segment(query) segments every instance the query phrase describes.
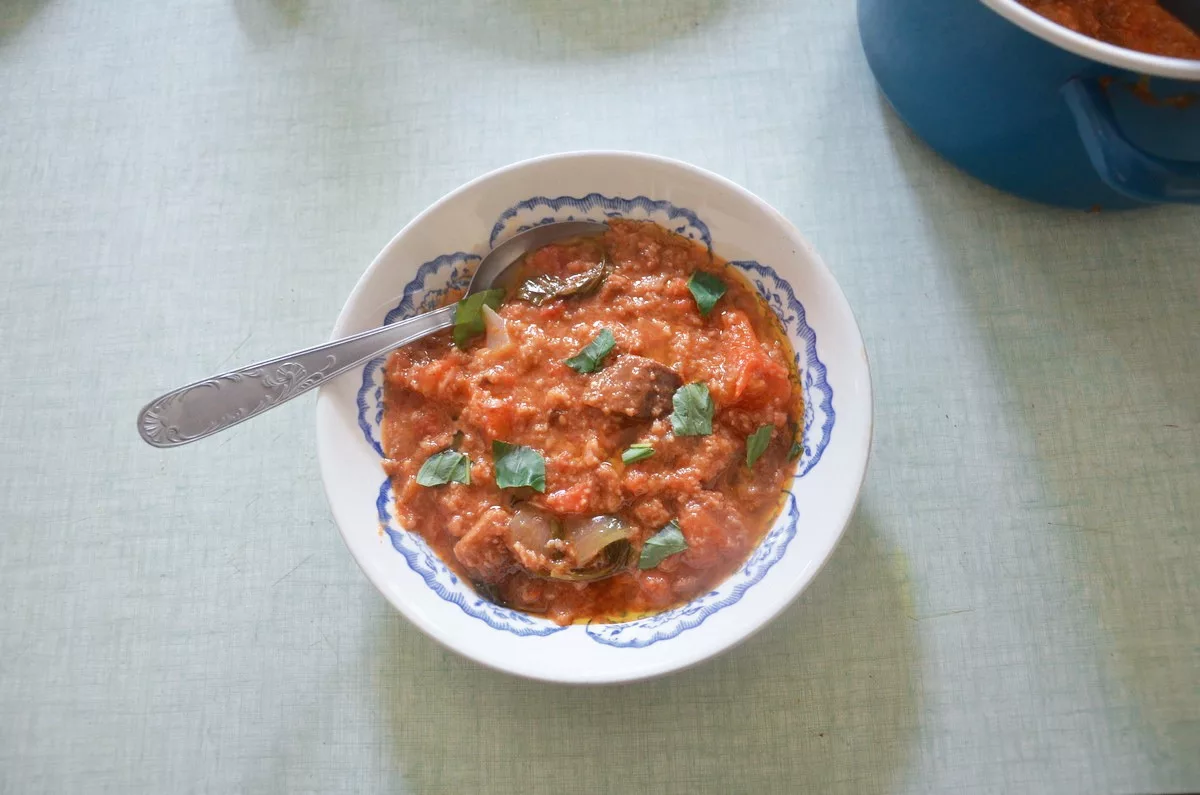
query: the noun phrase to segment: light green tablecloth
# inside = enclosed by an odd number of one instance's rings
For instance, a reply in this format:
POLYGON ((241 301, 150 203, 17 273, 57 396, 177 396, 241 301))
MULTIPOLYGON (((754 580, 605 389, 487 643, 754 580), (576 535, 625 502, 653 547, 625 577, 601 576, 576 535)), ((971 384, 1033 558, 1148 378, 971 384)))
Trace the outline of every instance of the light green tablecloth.
POLYGON ((880 102, 858 45, 850 0, 207 0, 4 0, 0 5, 0 422, 0 793, 348 792, 495 793, 1090 793, 1200 790, 1200 212, 1181 208, 1102 216, 1060 212, 1009 199, 954 172, 913 139, 880 102), (824 574, 779 620, 736 651, 676 676, 619 689, 565 689, 495 675, 442 650, 396 615, 360 574, 336 534, 317 478, 310 398, 188 449, 156 453, 135 437, 133 415, 154 393, 212 372, 323 339, 359 273, 396 230, 441 194, 486 170, 535 154, 578 148, 631 148, 675 156, 722 173, 771 201, 806 233, 829 262, 858 312, 873 364, 877 402, 875 454, 859 513, 824 574))

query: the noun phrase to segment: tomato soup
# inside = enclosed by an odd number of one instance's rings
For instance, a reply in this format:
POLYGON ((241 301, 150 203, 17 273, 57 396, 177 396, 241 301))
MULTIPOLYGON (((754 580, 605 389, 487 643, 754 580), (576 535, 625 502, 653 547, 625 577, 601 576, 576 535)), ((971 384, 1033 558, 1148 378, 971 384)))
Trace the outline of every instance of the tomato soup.
POLYGON ((1055 22, 1090 37, 1129 49, 1165 56, 1200 60, 1200 36, 1159 5, 1158 0, 1021 0, 1027 7, 1055 22))
POLYGON ((604 235, 552 244, 527 255, 508 289, 459 302, 457 327, 391 353, 386 366, 383 442, 400 523, 422 536, 450 567, 495 602, 560 622, 626 620, 666 609, 708 592, 740 566, 774 521, 794 469, 803 409, 793 350, 770 310, 743 276, 704 247, 652 223, 613 220, 604 235))

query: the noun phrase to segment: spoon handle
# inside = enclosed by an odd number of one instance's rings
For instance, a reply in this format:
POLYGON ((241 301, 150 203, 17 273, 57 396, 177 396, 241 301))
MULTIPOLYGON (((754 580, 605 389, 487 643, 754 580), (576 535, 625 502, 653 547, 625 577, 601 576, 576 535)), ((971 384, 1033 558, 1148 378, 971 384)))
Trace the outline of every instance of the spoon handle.
POLYGON ((166 393, 145 406, 138 415, 137 424, 141 437, 152 446, 163 448, 179 446, 217 433, 273 408, 372 358, 453 325, 456 306, 453 305, 345 338, 211 377, 166 393))

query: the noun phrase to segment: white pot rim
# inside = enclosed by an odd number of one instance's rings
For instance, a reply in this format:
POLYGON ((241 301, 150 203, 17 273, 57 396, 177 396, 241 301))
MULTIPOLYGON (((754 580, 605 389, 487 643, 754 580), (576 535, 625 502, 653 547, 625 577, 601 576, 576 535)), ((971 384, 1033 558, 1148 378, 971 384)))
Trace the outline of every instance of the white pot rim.
POLYGON ((1056 46, 1083 57, 1137 73, 1175 79, 1200 82, 1200 60, 1182 59, 1148 54, 1112 45, 1076 32, 1055 23, 1022 5, 1016 0, 979 0, 987 7, 1028 32, 1056 46))

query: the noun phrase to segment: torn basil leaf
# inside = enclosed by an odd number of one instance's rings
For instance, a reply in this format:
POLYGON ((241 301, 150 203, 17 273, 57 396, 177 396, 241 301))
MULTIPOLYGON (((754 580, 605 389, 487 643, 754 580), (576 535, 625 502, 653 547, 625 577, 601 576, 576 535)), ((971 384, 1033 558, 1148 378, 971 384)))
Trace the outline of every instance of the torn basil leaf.
POLYGON ((707 317, 717 302, 726 292, 726 286, 718 277, 703 271, 695 271, 689 280, 687 286, 693 295, 702 316, 707 317))
POLYGON ((611 270, 607 260, 603 260, 584 272, 566 277, 561 277, 544 274, 527 279, 518 289, 516 294, 517 298, 540 306, 550 300, 576 295, 586 295, 598 289, 611 270))
POLYGON ((566 364, 581 373, 591 373, 598 369, 602 361, 615 347, 615 340, 611 332, 606 328, 601 330, 595 339, 576 355, 566 360, 566 364))
POLYGON ((470 461, 467 455, 452 449, 446 449, 431 456, 424 462, 415 479, 419 485, 428 487, 444 485, 453 482, 470 485, 470 461))
POLYGON ((793 420, 789 420, 788 425, 788 434, 792 441, 787 458, 789 462, 798 459, 803 450, 800 433, 800 427, 797 421, 793 420))
POLYGON ((461 349, 465 349, 470 340, 486 331, 482 310, 485 305, 494 310, 498 309, 504 297, 505 290, 497 288, 473 293, 458 302, 455 313, 453 335, 455 345, 461 349))
POLYGON ((677 436, 703 436, 712 434, 712 422, 714 411, 714 406, 707 384, 698 382, 686 385, 678 389, 672 398, 673 408, 671 419, 673 433, 677 436))
POLYGON ((545 474, 545 462, 543 456, 531 447, 515 445, 501 441, 493 441, 492 445, 496 485, 500 488, 512 488, 529 487, 544 494, 546 485, 545 474))
POLYGON ((642 548, 638 564, 639 569, 645 570, 656 567, 667 557, 685 551, 688 547, 686 540, 677 521, 672 520, 665 526, 647 540, 642 548))
POLYGON ((650 444, 640 443, 632 445, 622 453, 621 457, 624 464, 629 464, 652 457, 655 451, 650 444))
POLYGON ((766 424, 759 427, 754 433, 750 434, 747 438, 746 461, 747 467, 752 468, 754 464, 768 448, 774 428, 774 425, 766 424))

